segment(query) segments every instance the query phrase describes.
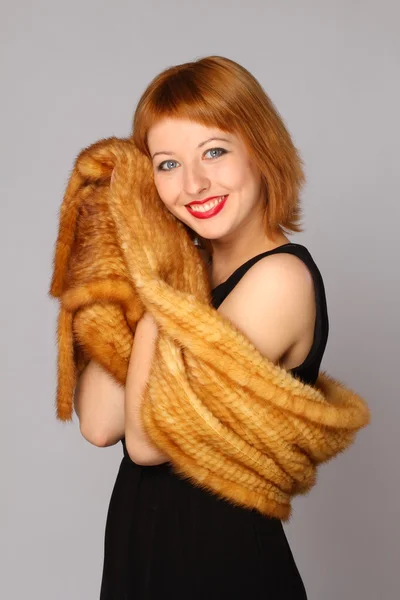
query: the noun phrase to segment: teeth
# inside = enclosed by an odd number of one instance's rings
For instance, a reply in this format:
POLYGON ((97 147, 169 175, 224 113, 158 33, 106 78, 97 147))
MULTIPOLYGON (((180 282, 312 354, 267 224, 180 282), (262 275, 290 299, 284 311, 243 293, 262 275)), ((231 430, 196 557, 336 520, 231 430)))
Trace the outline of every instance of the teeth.
POLYGON ((198 212, 206 212, 221 202, 226 196, 222 196, 212 201, 202 205, 189 205, 191 209, 192 210, 198 212))

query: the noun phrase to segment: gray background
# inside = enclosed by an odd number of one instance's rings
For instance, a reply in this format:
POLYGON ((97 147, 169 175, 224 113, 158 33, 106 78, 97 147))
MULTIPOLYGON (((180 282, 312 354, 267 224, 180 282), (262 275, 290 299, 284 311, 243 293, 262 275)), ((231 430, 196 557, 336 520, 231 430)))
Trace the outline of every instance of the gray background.
POLYGON ((331 331, 322 367, 367 398, 374 420, 348 452, 320 469, 317 486, 305 497, 295 498, 293 519, 284 527, 311 600, 391 600, 399 597, 399 394, 394 382, 399 366, 400 305, 398 228, 400 219, 398 186, 399 138, 399 11, 397 1, 291 1, 203 2, 154 1, 101 3, 94 1, 36 2, 3 0, 1 7, 1 215, 0 219, 1 263, 1 455, 1 599, 95 600, 99 594, 106 513, 122 453, 121 443, 108 449, 92 446, 81 437, 76 418, 74 424, 59 423, 54 414, 56 363, 55 331, 57 304, 46 296, 51 276, 53 249, 58 227, 58 211, 73 161, 80 149, 103 137, 128 135, 135 104, 150 79, 166 67, 211 54, 221 54, 240 62, 258 78, 282 114, 305 161, 308 181, 302 195, 306 231, 290 238, 308 247, 323 274, 327 294, 331 331))

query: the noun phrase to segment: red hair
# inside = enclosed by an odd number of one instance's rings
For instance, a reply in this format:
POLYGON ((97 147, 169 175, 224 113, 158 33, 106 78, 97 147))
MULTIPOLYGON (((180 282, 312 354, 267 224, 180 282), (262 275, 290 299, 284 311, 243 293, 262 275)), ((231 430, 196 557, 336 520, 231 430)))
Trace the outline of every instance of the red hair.
POLYGON ((264 227, 267 236, 271 237, 280 232, 298 232, 303 230, 299 224, 301 213, 299 203, 299 192, 305 180, 302 160, 280 115, 260 84, 250 72, 234 61, 220 56, 210 56, 172 67, 163 71, 152 80, 140 98, 134 115, 132 137, 137 148, 151 158, 147 142, 148 131, 160 119, 166 117, 184 118, 241 136, 251 157, 260 171, 265 198, 264 227))

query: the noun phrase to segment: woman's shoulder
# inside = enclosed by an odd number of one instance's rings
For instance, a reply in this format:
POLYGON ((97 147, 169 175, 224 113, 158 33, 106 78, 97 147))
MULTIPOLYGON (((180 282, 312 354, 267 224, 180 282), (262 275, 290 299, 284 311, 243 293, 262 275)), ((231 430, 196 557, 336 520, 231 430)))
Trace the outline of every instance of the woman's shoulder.
POLYGON ((275 253, 261 258, 249 268, 219 306, 218 311, 237 326, 265 356, 276 363, 293 346, 304 333, 304 323, 312 319, 315 309, 313 279, 304 263, 294 255, 287 253, 275 253))

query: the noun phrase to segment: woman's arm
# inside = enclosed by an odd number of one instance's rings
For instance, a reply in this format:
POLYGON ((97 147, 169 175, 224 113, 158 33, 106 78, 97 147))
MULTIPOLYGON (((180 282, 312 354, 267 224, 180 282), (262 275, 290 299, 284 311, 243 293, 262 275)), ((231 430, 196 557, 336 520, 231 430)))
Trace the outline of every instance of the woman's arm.
POLYGON ((145 389, 151 369, 158 333, 158 327, 151 314, 146 312, 139 321, 136 328, 127 376, 125 394, 125 441, 128 454, 135 463, 148 466, 160 464, 168 461, 169 457, 152 444, 144 429, 141 417, 141 408, 145 389))
POLYGON ((124 397, 125 395, 123 386, 119 385, 111 375, 96 361, 91 360, 79 377, 74 396, 74 407, 79 420, 81 433, 86 440, 99 447, 109 446, 115 444, 124 437, 125 433, 124 397))
POLYGON ((161 452, 154 446, 144 430, 140 414, 144 389, 149 376, 154 353, 158 329, 156 324, 150 313, 145 313, 138 323, 135 332, 129 364, 125 388, 119 384, 103 367, 94 360, 90 361, 80 376, 75 393, 74 401, 75 411, 78 416, 80 424, 80 431, 85 439, 96 446, 103 447, 113 445, 125 437, 127 450, 132 460, 138 464, 149 465, 160 464, 169 460, 168 456, 161 452))

